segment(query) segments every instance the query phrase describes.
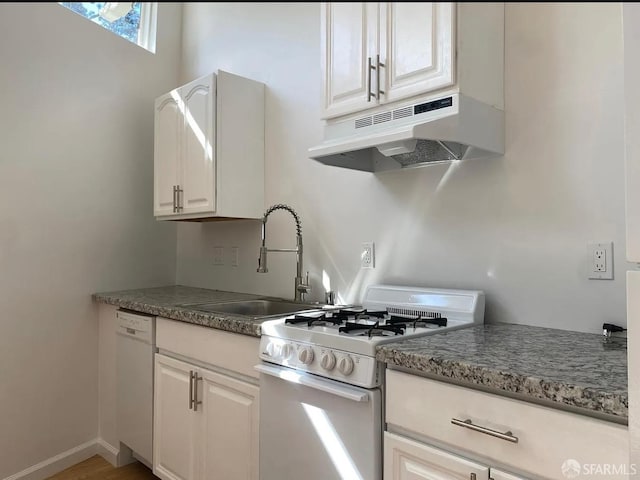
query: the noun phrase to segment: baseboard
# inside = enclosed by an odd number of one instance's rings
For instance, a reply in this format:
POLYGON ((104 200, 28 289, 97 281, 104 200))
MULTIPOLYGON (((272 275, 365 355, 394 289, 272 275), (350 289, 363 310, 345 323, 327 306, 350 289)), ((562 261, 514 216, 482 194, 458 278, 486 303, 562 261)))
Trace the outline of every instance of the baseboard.
POLYGON ((96 446, 96 452, 113 466, 118 466, 118 458, 119 452, 117 448, 102 439, 97 439, 96 446))
POLYGON ((95 455, 98 451, 98 440, 94 439, 52 457, 2 480, 43 480, 67 468, 85 460, 95 455))
POLYGON ((133 456, 131 450, 120 442, 120 448, 115 447, 103 439, 97 439, 97 453, 115 467, 120 467, 135 462, 136 460, 133 456))

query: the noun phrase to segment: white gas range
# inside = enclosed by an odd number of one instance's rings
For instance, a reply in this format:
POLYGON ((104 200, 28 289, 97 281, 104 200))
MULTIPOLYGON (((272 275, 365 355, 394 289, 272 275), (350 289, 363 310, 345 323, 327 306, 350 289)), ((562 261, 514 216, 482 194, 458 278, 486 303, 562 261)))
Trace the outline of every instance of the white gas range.
POLYGON ((380 480, 382 476, 382 390, 385 365, 375 359, 376 347, 381 344, 473 326, 484 322, 484 295, 481 291, 437 289, 384 285, 374 285, 367 288, 361 307, 315 310, 263 322, 260 349, 261 364, 255 367, 261 375, 260 479, 265 480, 304 478, 308 480, 380 480))

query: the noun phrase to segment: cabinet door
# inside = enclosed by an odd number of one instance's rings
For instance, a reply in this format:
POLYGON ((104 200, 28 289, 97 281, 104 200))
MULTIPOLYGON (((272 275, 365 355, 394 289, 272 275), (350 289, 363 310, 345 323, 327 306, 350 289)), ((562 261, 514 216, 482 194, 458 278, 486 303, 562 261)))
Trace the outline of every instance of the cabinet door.
POLYGON ((174 187, 178 185, 179 160, 181 153, 180 140, 183 127, 183 111, 179 95, 176 90, 160 97, 155 101, 154 126, 154 216, 174 215, 174 210, 174 187))
POLYGON ((623 9, 624 35, 624 45, 625 125, 626 199, 626 257, 629 262, 640 263, 640 92, 637 87, 640 77, 640 60, 636 52, 640 46, 640 6, 633 3, 624 3, 623 9))
POLYGON ((248 383, 206 370, 201 370, 202 378, 202 393, 197 395, 202 398, 203 418, 201 422, 201 480, 258 480, 258 448, 259 388, 248 383))
POLYGON ((455 3, 425 2, 388 2, 381 4, 380 35, 380 57, 385 66, 380 69, 382 81, 380 87, 384 92, 382 99, 387 102, 425 93, 454 84, 455 66, 455 3))
POLYGON ((502 471, 497 469, 491 468, 490 471, 490 479, 493 480, 528 480, 523 477, 518 476, 508 473, 502 471))
POLYGON ((378 50, 377 28, 378 24, 379 8, 377 3, 355 3, 323 3, 321 17, 321 50, 324 85, 324 118, 330 118, 366 109, 376 105, 375 100, 368 96, 371 77, 368 60, 375 62, 375 56, 378 50))
POLYGON ((215 122, 216 118, 215 105, 215 74, 210 74, 187 84, 179 89, 179 93, 184 105, 185 112, 182 148, 181 176, 180 213, 185 214, 215 211, 215 122))
POLYGON ((196 421, 198 416, 190 409, 190 372, 195 369, 189 364, 156 353, 155 359, 154 412, 154 445, 153 468, 154 474, 164 480, 195 480, 196 452, 196 421))
POLYGON ((438 449, 386 432, 384 436, 384 480, 469 480, 475 474, 476 480, 488 480, 488 468, 484 466, 438 449))

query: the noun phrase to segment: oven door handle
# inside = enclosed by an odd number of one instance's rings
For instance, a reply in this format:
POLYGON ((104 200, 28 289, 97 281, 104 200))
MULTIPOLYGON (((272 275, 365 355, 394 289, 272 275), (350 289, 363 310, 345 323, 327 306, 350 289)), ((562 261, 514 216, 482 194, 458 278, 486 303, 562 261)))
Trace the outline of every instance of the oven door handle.
POLYGON ((299 373, 288 368, 284 368, 260 364, 253 366, 255 370, 263 374, 275 377, 292 383, 296 383, 353 401, 358 402, 369 402, 369 393, 347 386, 338 385, 331 381, 324 380, 313 376, 304 372, 299 373))

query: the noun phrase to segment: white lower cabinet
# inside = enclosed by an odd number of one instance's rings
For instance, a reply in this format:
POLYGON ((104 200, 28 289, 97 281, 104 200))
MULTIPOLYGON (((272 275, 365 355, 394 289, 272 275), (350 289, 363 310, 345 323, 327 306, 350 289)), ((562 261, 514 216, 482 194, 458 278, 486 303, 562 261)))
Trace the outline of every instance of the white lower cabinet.
POLYGON ((228 480, 258 480, 258 449, 259 387, 216 373, 202 370, 202 408, 203 416, 201 480, 228 480))
POLYGON ((491 468, 490 473, 490 479, 493 480, 525 480, 524 477, 517 476, 497 469, 491 468))
POLYGON ((563 471, 568 467, 607 466, 611 471, 608 480, 627 478, 621 471, 628 465, 628 430, 626 426, 590 417, 530 403, 397 371, 386 370, 386 399, 384 449, 384 480, 461 479, 523 480, 527 478, 562 480, 569 477, 563 471), (526 477, 519 477, 514 472, 522 473, 526 477))
POLYGON ((384 438, 384 480, 489 480, 489 471, 487 467, 444 451, 385 431, 384 438))
POLYGON ((154 474, 166 480, 186 480, 196 478, 196 455, 198 447, 198 436, 197 421, 201 420, 202 412, 194 412, 190 404, 191 382, 193 365, 164 356, 155 354, 154 419, 154 474))
POLYGON ((259 480, 259 399, 258 374, 253 367, 258 362, 259 338, 157 317, 156 322, 156 344, 160 353, 155 354, 154 415, 154 452, 153 467, 155 475, 164 480, 259 480))
POLYGON ((155 407, 154 430, 154 474, 165 480, 258 480, 258 409, 259 388, 249 383, 161 354, 156 354, 154 400, 155 407))

